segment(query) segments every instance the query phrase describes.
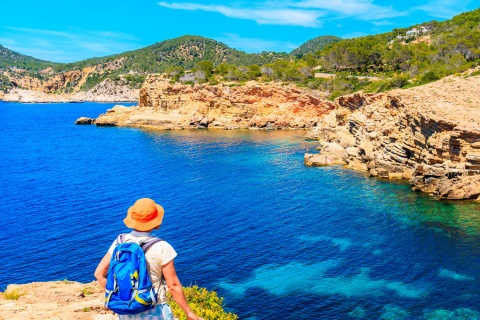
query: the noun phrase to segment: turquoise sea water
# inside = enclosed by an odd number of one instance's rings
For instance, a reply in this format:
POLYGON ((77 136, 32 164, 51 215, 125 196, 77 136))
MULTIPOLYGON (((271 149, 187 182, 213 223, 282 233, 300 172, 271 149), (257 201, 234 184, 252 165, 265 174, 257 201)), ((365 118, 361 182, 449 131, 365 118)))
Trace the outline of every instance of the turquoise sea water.
POLYGON ((73 125, 79 116, 97 117, 113 104, 17 104, 0 102, 0 240, 2 251, 0 281, 0 290, 10 283, 68 279, 85 282, 93 280, 93 270, 117 234, 127 231, 121 222, 128 208, 138 197, 151 197, 164 206, 166 213, 163 226, 157 234, 172 244, 179 254, 176 260, 177 270, 184 285, 196 284, 220 292, 228 310, 237 313, 242 319, 480 319, 480 268, 480 205, 472 202, 439 202, 426 195, 411 192, 407 184, 389 183, 338 167, 310 168, 303 165, 304 151, 317 145, 303 140, 304 131, 148 131, 136 129, 73 125))

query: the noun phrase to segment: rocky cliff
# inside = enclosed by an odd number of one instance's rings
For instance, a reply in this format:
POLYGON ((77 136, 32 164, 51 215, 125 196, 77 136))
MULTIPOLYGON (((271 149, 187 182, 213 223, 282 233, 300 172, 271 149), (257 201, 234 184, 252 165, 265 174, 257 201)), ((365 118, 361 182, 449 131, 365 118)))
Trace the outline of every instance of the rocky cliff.
POLYGON ((8 102, 37 103, 62 102, 84 102, 88 101, 95 102, 134 102, 138 101, 139 89, 133 89, 127 86, 113 83, 110 79, 107 79, 87 91, 80 91, 73 93, 50 93, 36 90, 16 89, 12 89, 6 94, 0 96, 0 100, 8 102))
POLYGON ((310 165, 325 165, 343 163, 354 169, 366 171, 371 175, 391 179, 409 179, 414 190, 430 193, 442 199, 479 199, 480 193, 480 120, 478 116, 480 103, 480 77, 467 75, 460 76, 451 76, 424 86, 375 94, 355 94, 338 98, 335 102, 337 108, 322 120, 307 136, 321 141, 320 154, 305 154, 305 164, 310 165))
POLYGON ((244 128, 309 128, 316 125, 324 115, 334 109, 335 105, 325 99, 322 93, 303 89, 299 89, 292 85, 250 83, 245 86, 212 85, 189 85, 171 84, 160 75, 149 75, 139 93, 139 106, 134 108, 116 107, 99 116, 95 121, 96 125, 137 126, 162 128, 166 129, 195 127, 204 128, 223 128, 227 129, 244 128))
POLYGON ((69 102, 96 101, 100 102, 131 101, 138 101, 139 89, 134 89, 125 78, 127 75, 120 75, 116 82, 108 78, 109 73, 122 67, 124 63, 125 58, 119 58, 104 64, 86 67, 80 70, 74 70, 58 73, 54 72, 52 68, 48 68, 39 71, 36 77, 31 76, 27 71, 23 69, 11 68, 1 74, 3 76, 7 78, 12 88, 7 93, 0 95, 0 100, 16 102, 36 103, 51 102, 69 102), (91 79, 106 79, 87 90, 84 85, 91 79))

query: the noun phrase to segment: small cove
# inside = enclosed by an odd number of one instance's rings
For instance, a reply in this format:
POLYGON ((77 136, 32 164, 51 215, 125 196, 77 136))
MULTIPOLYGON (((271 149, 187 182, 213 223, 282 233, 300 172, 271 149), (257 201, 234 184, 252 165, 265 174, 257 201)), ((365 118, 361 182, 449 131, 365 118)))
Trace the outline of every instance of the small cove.
POLYGON ((171 243, 179 253, 176 264, 183 285, 196 284, 219 292, 225 299, 226 308, 238 314, 241 319, 276 319, 280 318, 363 319, 433 319, 478 318, 480 239, 480 205, 473 202, 439 202, 426 195, 411 192, 407 184, 381 181, 340 167, 309 168, 302 165, 305 149, 313 149, 317 144, 303 140, 304 131, 158 131, 73 125, 79 116, 96 117, 114 104, 20 104, 0 102, 0 191, 0 217, 4 272, 0 276, 0 288, 4 290, 7 284, 68 279, 85 282, 93 280, 93 270, 117 233, 127 231, 121 223, 126 210, 138 197, 152 197, 166 208, 165 221, 158 235, 171 243))

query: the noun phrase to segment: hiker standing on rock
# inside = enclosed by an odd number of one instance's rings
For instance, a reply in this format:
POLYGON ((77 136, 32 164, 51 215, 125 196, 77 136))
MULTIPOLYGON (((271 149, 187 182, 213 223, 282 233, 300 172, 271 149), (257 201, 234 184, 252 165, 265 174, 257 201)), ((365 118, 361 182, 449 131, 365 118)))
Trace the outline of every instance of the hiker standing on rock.
POLYGON ((118 314, 120 320, 135 320, 140 319, 163 320, 174 320, 173 314, 167 302, 166 290, 163 278, 173 298, 184 311, 189 320, 203 320, 190 310, 174 266, 174 259, 177 254, 171 245, 152 235, 152 231, 160 228, 165 210, 151 199, 144 198, 136 201, 134 205, 129 208, 124 222, 127 227, 133 229, 130 233, 118 236, 98 265, 94 274, 99 283, 106 292, 106 306, 118 314), (137 269, 127 270, 137 264, 137 269))

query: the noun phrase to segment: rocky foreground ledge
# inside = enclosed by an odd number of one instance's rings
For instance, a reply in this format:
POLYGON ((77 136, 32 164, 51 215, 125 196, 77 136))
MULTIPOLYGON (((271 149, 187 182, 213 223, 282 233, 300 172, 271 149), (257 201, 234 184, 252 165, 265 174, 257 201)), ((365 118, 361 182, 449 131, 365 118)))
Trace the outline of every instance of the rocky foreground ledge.
POLYGON ((119 319, 110 311, 104 310, 103 306, 104 294, 97 282, 93 282, 85 284, 64 280, 66 281, 48 282, 37 282, 21 285, 9 285, 4 293, 0 295, 0 320, 23 320, 27 319, 42 320, 46 319, 57 320, 110 320, 119 319))
MULTIPOLYGON (((5 291, 0 294, 0 320, 50 319, 55 320, 113 320, 119 318, 113 312, 104 309, 104 293, 97 281, 84 284, 67 280, 51 282, 37 282, 20 285, 9 285, 5 291)), ((187 301, 192 311, 205 319, 213 319, 236 320, 238 316, 224 310, 223 298, 219 297, 216 292, 195 286, 183 287, 187 301)), ((186 319, 185 314, 174 300, 170 296, 169 301, 175 320, 186 319)))
POLYGON ((307 137, 320 141, 320 154, 305 154, 304 160, 307 165, 318 166, 337 164, 344 164, 353 169, 369 172, 370 175, 388 179, 408 179, 414 190, 432 194, 441 199, 480 199, 480 77, 467 76, 451 76, 427 85, 404 90, 396 90, 385 93, 373 94, 355 94, 338 98, 335 102, 336 108, 308 133, 307 137))
POLYGON ((128 107, 116 106, 98 117, 94 122, 98 126, 115 126, 152 127, 160 129, 211 128, 234 129, 246 128, 289 129, 309 128, 316 125, 322 118, 326 114, 336 107, 333 103, 325 99, 322 93, 304 89, 299 89, 292 85, 250 83, 245 86, 238 86, 198 84, 194 85, 171 84, 160 75, 149 75, 139 93, 139 105, 135 107, 128 107))

